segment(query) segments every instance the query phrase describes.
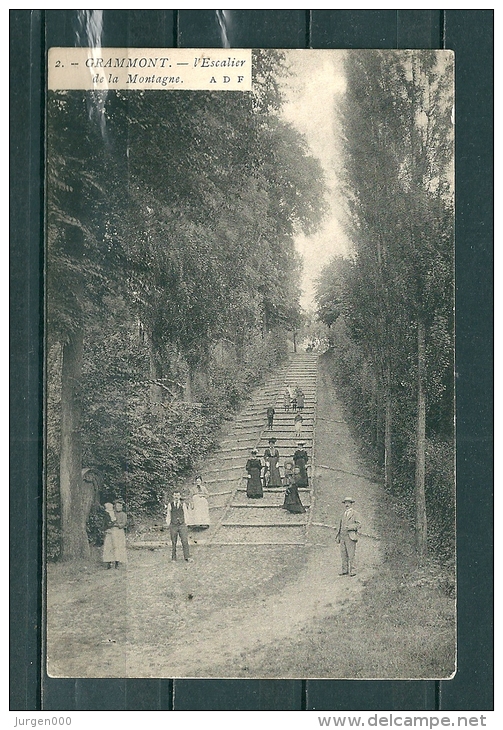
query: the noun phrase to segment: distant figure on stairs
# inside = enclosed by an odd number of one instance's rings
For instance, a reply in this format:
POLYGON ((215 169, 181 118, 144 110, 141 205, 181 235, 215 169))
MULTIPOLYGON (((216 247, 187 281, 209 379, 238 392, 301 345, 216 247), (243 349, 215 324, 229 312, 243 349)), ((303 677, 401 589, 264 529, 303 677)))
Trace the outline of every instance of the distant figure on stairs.
POLYGON ((192 506, 188 508, 186 522, 189 526, 202 529, 208 528, 211 524, 209 510, 208 498, 209 493, 208 490, 204 484, 201 476, 196 476, 195 490, 192 496, 192 506))
POLYGON ((290 392, 288 387, 287 387, 284 393, 283 398, 284 408, 285 412, 289 412, 290 411, 291 403, 291 397, 290 392))
POLYGON ((267 424, 268 428, 272 430, 273 426, 273 422, 275 413, 275 410, 273 406, 269 406, 271 407, 268 407, 266 412, 267 418, 267 424))
POLYGON ((307 512, 302 503, 298 492, 299 484, 301 480, 299 467, 295 467, 293 470, 293 474, 290 472, 286 486, 285 499, 284 498, 283 508, 292 513, 299 514, 307 512))
POLYGON ((299 476, 299 481, 297 485, 298 486, 306 487, 309 486, 307 471, 307 463, 309 458, 307 453, 305 449, 305 442, 299 440, 298 447, 293 456, 293 460, 296 467, 298 467, 300 471, 299 476))
POLYGON ((263 497, 263 490, 261 478, 262 464, 256 449, 252 449, 251 455, 246 464, 247 478, 248 479, 246 492, 248 498, 254 499, 263 497))
POLYGON ((304 409, 305 399, 305 395, 302 389, 301 388, 297 388, 297 408, 300 412, 304 409))
POLYGON ((275 445, 277 440, 276 438, 269 438, 269 447, 265 449, 264 458, 269 474, 268 487, 281 487, 282 485, 280 473, 278 465, 279 457, 279 452, 275 445))
POLYGON ((285 461, 283 466, 284 470, 284 474, 283 485, 287 487, 293 482, 294 462, 289 459, 285 461))
POLYGON ((295 433, 296 438, 300 438, 302 434, 302 430, 303 418, 301 414, 297 413, 294 419, 295 433))

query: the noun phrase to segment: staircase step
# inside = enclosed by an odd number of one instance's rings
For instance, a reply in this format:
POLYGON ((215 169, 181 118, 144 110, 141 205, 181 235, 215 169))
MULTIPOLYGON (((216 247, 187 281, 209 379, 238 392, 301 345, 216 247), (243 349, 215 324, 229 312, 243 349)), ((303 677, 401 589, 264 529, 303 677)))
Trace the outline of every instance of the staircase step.
POLYGON ((220 546, 248 546, 246 547, 255 546, 305 546, 306 543, 303 541, 289 542, 291 541, 256 541, 252 542, 226 541, 214 541, 209 545, 220 546))
POLYGON ((304 521, 299 521, 287 523, 277 522, 266 523, 262 522, 249 522, 245 523, 239 522, 228 521, 220 523, 222 527, 245 528, 257 527, 264 528, 285 528, 306 526, 304 525, 308 524, 304 521))
MULTIPOLYGON (((280 498, 271 503, 257 504, 250 504, 246 502, 231 502, 230 509, 244 510, 257 509, 255 510, 270 509, 278 510, 283 509, 284 493, 277 496, 280 498)), ((310 507, 310 495, 304 495, 302 501, 304 507, 306 508, 310 507)), ((239 494, 234 497, 239 499, 239 494)), ((258 500, 252 500, 255 502, 258 500)))
POLYGON ((292 525, 287 529, 261 525, 250 527, 243 526, 237 527, 221 527, 211 540, 211 544, 231 544, 266 545, 270 544, 281 545, 289 544, 304 545, 306 538, 306 525, 292 525))
MULTIPOLYGON (((252 448, 257 448, 259 456, 262 460, 270 437, 275 438, 280 455, 279 466, 282 474, 284 461, 292 458, 299 440, 305 441, 307 454, 312 460, 316 401, 317 355, 296 354, 290 357, 288 364, 283 367, 249 398, 242 411, 227 425, 224 437, 220 443, 220 450, 210 456, 199 469, 204 481, 210 489, 214 488, 215 503, 210 499, 210 506, 219 505, 221 522, 215 522, 209 533, 197 540, 197 545, 255 545, 300 546, 306 544, 309 513, 294 515, 283 509, 285 486, 264 488, 263 500, 250 500, 246 495, 246 475, 245 466, 252 448), (284 411, 283 396, 286 386, 302 388, 305 398, 305 407, 300 411, 284 411), (273 404, 275 410, 273 429, 267 427, 266 409, 273 404), (300 437, 295 434, 294 419, 297 412, 303 416, 302 431, 300 437)), ((298 488, 305 508, 310 508, 312 491, 310 487, 298 488)), ((311 464, 307 463, 308 473, 311 474, 311 464)))
MULTIPOLYGON (((286 487, 268 488, 267 487, 263 489, 264 494, 269 493, 284 493, 286 487)), ((311 489, 308 487, 299 487, 298 490, 300 492, 311 492, 311 489)), ((241 492, 247 492, 246 488, 242 487, 238 487, 236 491, 241 492)))

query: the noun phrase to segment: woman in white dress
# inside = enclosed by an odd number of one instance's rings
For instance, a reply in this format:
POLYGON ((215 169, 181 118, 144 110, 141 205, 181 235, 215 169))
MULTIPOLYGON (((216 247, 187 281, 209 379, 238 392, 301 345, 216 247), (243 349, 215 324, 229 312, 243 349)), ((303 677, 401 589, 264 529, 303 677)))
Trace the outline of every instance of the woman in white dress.
POLYGON ((102 561, 108 564, 108 568, 112 568, 115 563, 115 568, 119 568, 119 564, 127 564, 127 559, 125 529, 127 522, 127 516, 123 509, 123 504, 121 500, 116 500, 114 504, 110 503, 105 503, 105 532, 102 561))
POLYGON ((198 528, 205 529, 209 527, 211 523, 209 512, 208 497, 209 493, 207 488, 203 483, 201 476, 197 476, 195 484, 195 491, 192 496, 192 504, 188 510, 187 523, 190 526, 198 528))

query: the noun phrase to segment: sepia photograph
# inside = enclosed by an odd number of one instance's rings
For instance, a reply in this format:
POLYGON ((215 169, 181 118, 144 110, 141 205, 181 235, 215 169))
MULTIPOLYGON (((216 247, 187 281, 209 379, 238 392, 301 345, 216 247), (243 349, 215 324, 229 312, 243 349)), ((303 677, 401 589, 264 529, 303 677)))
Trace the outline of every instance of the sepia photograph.
POLYGON ((49 55, 46 112, 46 212, 44 354, 44 666, 50 678, 449 679, 456 674, 456 582, 454 306, 454 53, 435 50, 316 50, 52 48, 49 55))

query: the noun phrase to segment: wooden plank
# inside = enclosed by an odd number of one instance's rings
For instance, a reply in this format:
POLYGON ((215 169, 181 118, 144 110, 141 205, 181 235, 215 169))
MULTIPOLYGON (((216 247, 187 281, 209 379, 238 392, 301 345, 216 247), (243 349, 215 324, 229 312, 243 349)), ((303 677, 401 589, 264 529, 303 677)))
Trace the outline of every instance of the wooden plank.
POLYGON ((231 503, 231 508, 235 508, 242 509, 240 508, 257 509, 282 509, 282 505, 278 503, 276 504, 261 504, 235 503, 231 503))
POLYGON ((212 541, 211 545, 208 542, 207 546, 235 546, 239 545, 246 546, 304 546, 306 545, 305 541, 288 542, 288 541, 281 542, 281 541, 274 542, 274 541, 241 542, 233 541, 212 541))
POLYGON ((299 527, 306 526, 307 523, 298 521, 299 522, 281 523, 274 523, 254 522, 246 523, 234 522, 226 521, 221 523, 221 527, 242 527, 247 528, 258 527, 262 528, 279 527, 299 527))
MULTIPOLYGON (((285 489, 285 487, 279 487, 277 488, 264 488, 263 491, 265 493, 284 493, 285 489)), ((308 487, 299 487, 298 490, 300 492, 311 492, 311 489, 308 487)), ((239 487, 236 491, 241 492, 247 492, 246 488, 239 487)))

